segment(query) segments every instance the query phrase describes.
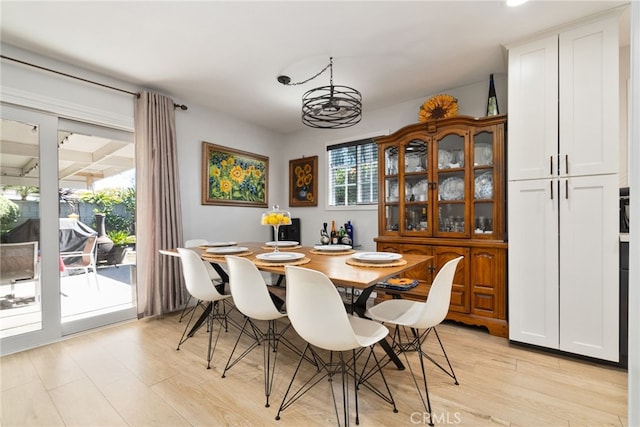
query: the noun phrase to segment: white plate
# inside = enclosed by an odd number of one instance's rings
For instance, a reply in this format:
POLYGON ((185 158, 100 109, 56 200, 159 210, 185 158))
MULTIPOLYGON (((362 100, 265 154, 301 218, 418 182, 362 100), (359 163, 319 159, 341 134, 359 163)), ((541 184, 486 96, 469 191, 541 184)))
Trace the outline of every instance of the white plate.
POLYGON ((324 251, 343 251, 352 249, 351 245, 346 245, 338 244, 336 245, 315 245, 314 248, 315 250, 324 251))
POLYGON ((229 246, 225 247, 217 247, 209 248, 205 251, 208 253, 217 254, 228 254, 239 253, 247 251, 249 249, 246 247, 232 246, 229 246))
POLYGON ((394 261, 402 258, 402 254, 393 253, 389 252, 360 252, 351 256, 358 261, 373 263, 381 263, 394 261))
POLYGON ((286 252, 270 252, 268 253, 264 253, 256 255, 256 258, 260 260, 273 262, 294 261, 300 259, 304 257, 304 253, 286 252))
POLYGON ((493 174, 490 170, 479 175, 475 179, 475 199, 493 199, 493 174))
POLYGON ((464 197, 464 180, 460 177, 454 176, 445 179, 440 183, 439 188, 439 194, 442 200, 462 200, 464 197))
MULTIPOLYGON (((299 245, 299 242, 295 241, 278 241, 278 247, 290 247, 299 245)), ((275 241, 265 242, 266 246, 276 247, 275 246, 275 241)))
POLYGON ((237 242, 230 241, 228 242, 208 242, 203 246, 212 247, 222 247, 233 246, 237 245, 237 242))
POLYGON ((446 169, 451 167, 450 165, 453 157, 451 152, 443 149, 438 150, 438 169, 446 169))

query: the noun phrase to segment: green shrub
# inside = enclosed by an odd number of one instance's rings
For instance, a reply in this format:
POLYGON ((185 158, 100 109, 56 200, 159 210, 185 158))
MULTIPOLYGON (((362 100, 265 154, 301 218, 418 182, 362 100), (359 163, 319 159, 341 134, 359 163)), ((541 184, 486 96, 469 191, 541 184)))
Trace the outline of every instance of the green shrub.
POLYGON ((5 233, 11 230, 14 226, 20 216, 20 210, 18 205, 0 194, 0 233, 5 233))
POLYGON ((116 246, 123 246, 135 244, 136 240, 135 236, 130 235, 126 232, 121 230, 113 231, 106 232, 108 236, 116 246))

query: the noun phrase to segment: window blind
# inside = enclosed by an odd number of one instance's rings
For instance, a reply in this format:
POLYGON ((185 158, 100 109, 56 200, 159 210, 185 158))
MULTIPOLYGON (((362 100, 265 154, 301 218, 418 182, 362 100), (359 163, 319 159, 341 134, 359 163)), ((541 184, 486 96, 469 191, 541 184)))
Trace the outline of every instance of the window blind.
POLYGON ((348 206, 377 204, 378 194, 377 176, 378 168, 378 157, 377 146, 372 138, 333 145, 327 147, 328 154, 329 206, 348 206))

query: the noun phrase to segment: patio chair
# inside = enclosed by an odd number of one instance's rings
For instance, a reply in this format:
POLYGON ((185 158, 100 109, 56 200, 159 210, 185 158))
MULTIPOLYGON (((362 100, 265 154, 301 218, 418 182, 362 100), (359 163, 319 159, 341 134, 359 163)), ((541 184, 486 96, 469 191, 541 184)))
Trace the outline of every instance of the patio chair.
POLYGON ((82 269, 86 275, 88 284, 90 287, 89 269, 92 269, 96 284, 97 289, 99 289, 96 264, 96 250, 97 236, 89 236, 85 242, 83 249, 80 251, 60 252, 60 256, 64 264, 65 270, 82 269))

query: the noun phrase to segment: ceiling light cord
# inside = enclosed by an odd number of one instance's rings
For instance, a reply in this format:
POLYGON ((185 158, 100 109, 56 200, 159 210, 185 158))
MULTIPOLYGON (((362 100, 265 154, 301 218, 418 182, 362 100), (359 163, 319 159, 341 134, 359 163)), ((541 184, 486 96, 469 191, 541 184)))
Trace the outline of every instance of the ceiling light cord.
POLYGON ((328 65, 325 66, 322 70, 311 77, 305 80, 299 82, 291 83, 291 79, 289 76, 283 75, 278 76, 277 79, 281 84, 288 86, 302 85, 316 78, 329 68, 331 69, 331 78, 330 82, 332 85, 332 79, 333 75, 332 68, 332 62, 333 58, 330 56, 330 61, 328 65))

